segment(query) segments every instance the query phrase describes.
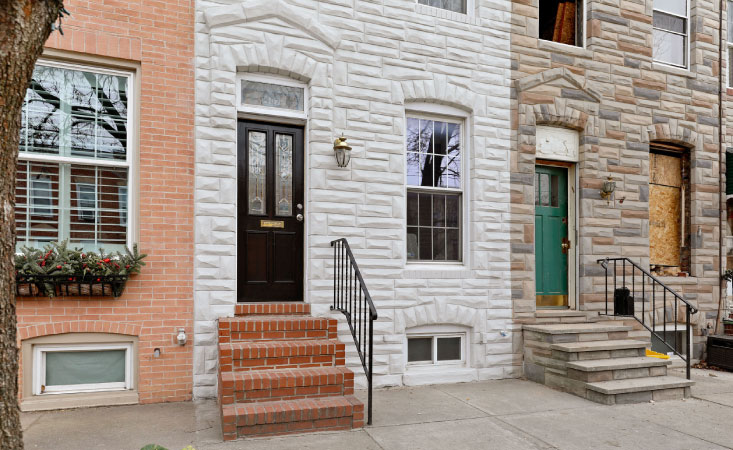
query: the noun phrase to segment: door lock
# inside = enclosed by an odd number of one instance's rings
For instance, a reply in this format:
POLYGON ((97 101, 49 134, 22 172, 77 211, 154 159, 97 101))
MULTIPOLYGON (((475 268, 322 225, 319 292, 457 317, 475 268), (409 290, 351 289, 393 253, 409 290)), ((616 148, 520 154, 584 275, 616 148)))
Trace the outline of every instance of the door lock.
POLYGON ((304 218, 303 214, 297 214, 296 216, 296 220, 300 222, 301 222, 305 219, 304 218))
POLYGON ((562 238, 561 245, 562 252, 563 254, 567 254, 569 249, 570 249, 571 244, 569 239, 567 237, 563 237, 565 238, 562 238))

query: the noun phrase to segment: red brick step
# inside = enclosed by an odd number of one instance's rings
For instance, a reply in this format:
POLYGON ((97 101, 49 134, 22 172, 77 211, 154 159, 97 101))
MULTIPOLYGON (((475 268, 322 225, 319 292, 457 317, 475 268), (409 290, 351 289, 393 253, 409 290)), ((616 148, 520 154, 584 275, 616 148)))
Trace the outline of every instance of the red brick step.
POLYGON ((256 315, 228 318, 219 318, 219 343, 240 341, 290 339, 337 339, 337 319, 316 318, 308 316, 288 316, 278 315, 272 316, 256 315))
POLYGON ((345 344, 340 342, 322 339, 316 340, 296 340, 284 341, 254 341, 223 343, 219 343, 219 358, 220 372, 261 370, 266 369, 281 369, 303 367, 324 367, 343 366, 345 362, 345 344))
POLYGON ((235 306, 235 315, 240 316, 263 315, 310 315, 311 311, 311 305, 306 303, 298 302, 293 302, 291 303, 240 303, 235 306))
POLYGON ((352 395, 354 390, 354 372, 344 367, 316 367, 308 368, 269 370, 260 370, 241 372, 232 372, 222 373, 221 380, 220 404, 225 405, 229 404, 332 396, 347 395, 352 395))
POLYGON ((363 404, 352 395, 335 397, 311 398, 298 400, 276 401, 226 405, 222 407, 222 428, 224 440, 231 440, 241 437, 255 435, 260 436, 299 433, 310 431, 342 430, 362 427, 364 419, 363 404))

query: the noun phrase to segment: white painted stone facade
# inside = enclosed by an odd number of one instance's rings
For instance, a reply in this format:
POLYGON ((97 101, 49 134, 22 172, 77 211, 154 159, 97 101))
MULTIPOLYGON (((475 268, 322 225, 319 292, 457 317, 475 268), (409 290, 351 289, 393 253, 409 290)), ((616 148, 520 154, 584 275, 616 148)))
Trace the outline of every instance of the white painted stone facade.
MULTIPOLYGON (((509 233, 510 70, 509 27, 511 5, 508 0, 477 0, 467 16, 415 4, 415 0, 229 0, 196 2, 196 132, 194 397, 216 396, 216 318, 233 315, 236 298, 237 221, 236 216, 236 127, 235 82, 237 74, 247 72, 279 74, 307 83, 310 97, 306 129, 305 301, 313 304, 313 314, 327 316, 332 298, 332 239, 348 238, 380 315, 375 327, 375 382, 376 386, 518 376, 521 372, 520 327, 512 324, 509 233), (467 251, 462 264, 415 265, 406 262, 405 111, 415 103, 451 106, 466 115, 464 131, 469 141, 465 177, 467 251), (406 370, 405 329, 434 324, 451 324, 469 329, 470 369, 412 373, 406 370), (338 168, 332 151, 333 139, 343 132, 355 150, 348 168, 338 168)), ((347 362, 358 374, 362 372, 341 314, 333 314, 343 324, 342 340, 347 343, 347 362)))

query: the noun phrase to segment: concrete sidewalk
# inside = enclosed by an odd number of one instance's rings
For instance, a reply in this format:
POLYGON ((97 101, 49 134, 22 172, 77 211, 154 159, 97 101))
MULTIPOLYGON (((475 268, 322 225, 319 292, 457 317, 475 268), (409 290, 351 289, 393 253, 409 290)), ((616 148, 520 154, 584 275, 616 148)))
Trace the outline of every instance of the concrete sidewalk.
MULTIPOLYGON (((374 425, 358 431, 305 434, 285 437, 250 439, 224 443, 220 437, 217 405, 212 401, 84 409, 22 414, 27 449, 77 450, 82 449, 107 450, 138 449, 149 443, 157 443, 173 450, 192 445, 198 450, 261 449, 451 449, 556 449, 691 449, 695 450, 733 448, 733 373, 693 370, 693 399, 631 405, 603 406, 523 380, 507 380, 413 388, 377 390, 374 394, 374 425)), ((683 370, 672 370, 673 375, 684 377, 683 370)))

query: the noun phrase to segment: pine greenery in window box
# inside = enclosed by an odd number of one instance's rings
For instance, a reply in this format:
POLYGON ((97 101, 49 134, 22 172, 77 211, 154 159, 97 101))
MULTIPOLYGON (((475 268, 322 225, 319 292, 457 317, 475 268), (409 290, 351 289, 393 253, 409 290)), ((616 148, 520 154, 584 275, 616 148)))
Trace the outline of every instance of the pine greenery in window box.
POLYGON ((137 245, 133 245, 133 251, 107 253, 102 249, 98 252, 86 252, 78 248, 69 248, 66 241, 59 243, 51 243, 43 249, 24 247, 15 259, 16 279, 16 294, 21 297, 34 296, 120 296, 129 276, 138 273, 145 264, 142 260, 148 255, 138 253, 137 245))

